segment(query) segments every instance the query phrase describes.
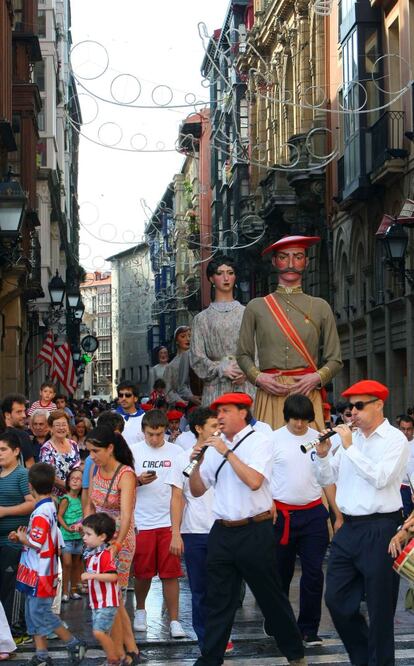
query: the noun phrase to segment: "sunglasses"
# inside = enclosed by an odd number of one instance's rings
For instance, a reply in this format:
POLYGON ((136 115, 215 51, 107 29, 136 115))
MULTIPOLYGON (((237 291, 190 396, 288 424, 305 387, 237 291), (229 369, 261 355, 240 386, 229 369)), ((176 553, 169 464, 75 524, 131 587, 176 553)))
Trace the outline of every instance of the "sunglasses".
POLYGON ((350 405, 351 409, 355 408, 356 410, 361 411, 363 410, 366 405, 373 403, 379 400, 377 399, 379 398, 373 398, 373 399, 366 401, 358 401, 355 403, 350 403, 350 405))
POLYGON ((348 417, 352 417, 352 412, 350 411, 348 412, 344 412, 344 416, 348 417))
POLYGON ((129 398, 133 396, 133 393, 129 392, 120 392, 118 395, 118 397, 125 397, 129 398))

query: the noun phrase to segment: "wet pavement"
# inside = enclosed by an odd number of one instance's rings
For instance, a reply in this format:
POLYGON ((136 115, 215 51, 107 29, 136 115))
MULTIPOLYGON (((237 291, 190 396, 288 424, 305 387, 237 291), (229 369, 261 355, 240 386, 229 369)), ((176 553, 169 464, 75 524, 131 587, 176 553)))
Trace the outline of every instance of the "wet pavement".
MULTIPOLYGON (((194 663, 199 653, 191 623, 191 598, 186 578, 181 580, 180 619, 187 634, 187 639, 172 640, 169 635, 169 621, 164 609, 160 581, 155 578, 147 600, 148 632, 136 634, 138 643, 143 653, 148 658, 150 666, 186 666, 194 663)), ((237 612, 232 634, 235 647, 233 654, 225 659, 225 664, 231 666, 280 666, 287 663, 278 651, 274 641, 264 636, 262 629, 262 615, 251 593, 248 589, 242 608, 237 612)), ((81 600, 62 605, 61 616, 75 634, 85 639, 90 647, 87 657, 83 663, 87 666, 101 664, 105 656, 92 637, 90 613, 86 596, 81 600)), ((414 665, 414 613, 404 610, 404 599, 408 584, 401 580, 400 596, 395 621, 396 639, 396 665, 405 666, 414 665)), ((348 658, 332 624, 328 611, 323 607, 322 619, 319 633, 324 640, 323 647, 307 649, 307 653, 309 664, 323 664, 327 666, 338 664, 349 664, 348 658)), ((52 658, 58 666, 64 666, 68 663, 62 643, 58 640, 49 641, 49 648, 52 658)), ((19 649, 12 661, 3 663, 26 663, 32 657, 33 645, 27 645, 19 649)), ((298 608, 298 587, 300 570, 297 568, 291 591, 291 602, 296 613, 298 608)), ((134 596, 131 588, 128 594, 127 607, 132 618, 134 607, 134 596)))

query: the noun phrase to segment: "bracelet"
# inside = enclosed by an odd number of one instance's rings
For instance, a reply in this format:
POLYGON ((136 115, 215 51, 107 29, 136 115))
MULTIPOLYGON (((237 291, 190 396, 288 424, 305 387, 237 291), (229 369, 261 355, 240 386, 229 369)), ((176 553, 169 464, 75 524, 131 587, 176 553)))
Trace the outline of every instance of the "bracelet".
POLYGON ((223 454, 222 454, 224 459, 227 459, 230 453, 232 453, 232 450, 231 449, 227 449, 225 453, 223 454))
POLYGON ((119 552, 122 548, 122 544, 116 541, 114 541, 113 544, 116 548, 118 551, 119 552))

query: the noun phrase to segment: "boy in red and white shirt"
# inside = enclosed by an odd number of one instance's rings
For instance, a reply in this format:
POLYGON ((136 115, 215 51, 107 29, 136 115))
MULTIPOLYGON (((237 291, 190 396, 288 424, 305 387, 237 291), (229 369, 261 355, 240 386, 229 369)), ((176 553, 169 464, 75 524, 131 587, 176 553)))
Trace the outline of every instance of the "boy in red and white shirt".
POLYGON ((118 657, 114 642, 110 635, 114 620, 119 607, 119 592, 117 582, 118 577, 115 563, 109 545, 116 531, 116 525, 114 519, 106 513, 91 514, 83 520, 83 540, 87 548, 84 555, 86 570, 81 576, 82 581, 87 581, 88 585, 90 607, 92 611, 93 636, 98 640, 106 654, 107 664, 118 666, 121 662, 118 657))
POLYGON ((56 394, 56 387, 51 381, 43 382, 40 388, 40 399, 34 402, 30 407, 27 412, 27 416, 31 416, 35 410, 40 409, 47 410, 49 413, 57 409, 56 403, 53 401, 56 394))
POLYGON ((23 544, 23 548, 16 579, 16 589, 26 595, 25 606, 25 616, 28 634, 34 637, 36 652, 30 661, 28 666, 52 666, 52 661, 48 653, 47 636, 53 632, 65 643, 73 666, 81 662, 86 652, 86 644, 71 634, 58 615, 52 613, 52 604, 56 594, 58 579, 58 562, 59 550, 63 542, 57 523, 56 509, 51 494, 55 479, 55 468, 45 463, 36 463, 29 470, 29 485, 31 493, 36 501, 35 508, 31 515, 28 527, 21 527, 9 534, 9 540, 23 544))

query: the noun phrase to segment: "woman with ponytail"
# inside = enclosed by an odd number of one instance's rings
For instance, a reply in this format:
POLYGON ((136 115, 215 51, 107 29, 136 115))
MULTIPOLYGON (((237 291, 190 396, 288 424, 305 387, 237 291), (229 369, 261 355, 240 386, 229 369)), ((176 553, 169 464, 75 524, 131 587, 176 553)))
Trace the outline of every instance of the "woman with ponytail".
POLYGON ((109 426, 98 426, 87 433, 86 444, 93 462, 97 467, 96 474, 92 467, 89 488, 89 500, 85 514, 104 512, 112 516, 116 524, 116 531, 111 546, 113 556, 117 563, 118 584, 121 589, 120 605, 111 631, 111 635, 119 655, 119 659, 123 659, 125 664, 141 664, 141 658, 136 644, 129 617, 124 606, 130 569, 135 549, 134 518, 134 509, 136 493, 136 478, 132 453, 121 434, 115 433, 109 426))

